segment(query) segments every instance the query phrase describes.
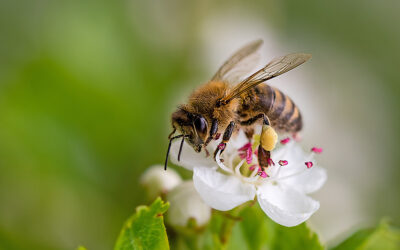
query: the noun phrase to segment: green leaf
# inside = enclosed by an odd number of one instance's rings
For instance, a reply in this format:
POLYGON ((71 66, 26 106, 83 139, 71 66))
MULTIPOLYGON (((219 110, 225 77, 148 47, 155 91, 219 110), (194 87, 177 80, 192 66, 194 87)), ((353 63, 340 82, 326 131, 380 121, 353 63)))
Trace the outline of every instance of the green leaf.
POLYGON ((290 249, 306 249, 310 250, 315 249, 317 250, 325 248, 320 242, 317 235, 304 223, 295 227, 285 227, 278 224, 269 219, 259 207, 258 204, 243 210, 241 214, 242 220, 240 224, 241 229, 249 249, 283 249, 281 250, 290 249))
POLYGON ((383 249, 388 250, 392 250, 400 249, 400 230, 396 228, 390 226, 386 221, 382 221, 379 226, 375 229, 366 229, 360 230, 355 233, 347 239, 332 249, 333 250, 345 250, 349 249, 366 250, 378 250, 383 249))
POLYGON ((136 213, 126 221, 124 226, 118 238, 114 250, 148 249, 169 249, 168 239, 163 221, 163 214, 167 211, 169 204, 164 202, 159 198, 157 198, 150 207, 144 206, 138 207, 136 213))

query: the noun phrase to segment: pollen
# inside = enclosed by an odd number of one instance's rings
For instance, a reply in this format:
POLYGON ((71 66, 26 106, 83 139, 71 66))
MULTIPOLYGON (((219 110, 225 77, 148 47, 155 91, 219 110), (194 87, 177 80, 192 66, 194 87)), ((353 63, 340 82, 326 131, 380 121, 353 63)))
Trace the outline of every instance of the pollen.
POLYGON ((260 141, 262 147, 267 151, 271 151, 274 149, 278 139, 278 136, 274 129, 271 126, 267 125, 263 125, 262 130, 260 141))
POLYGON ((312 167, 313 167, 313 163, 311 162, 305 162, 305 164, 308 169, 312 167))
POLYGON ((314 147, 310 150, 313 152, 318 154, 323 152, 323 149, 322 148, 314 147))
POLYGON ((285 160, 281 160, 277 163, 281 166, 283 166, 288 165, 288 161, 285 160))
POLYGON ((280 143, 284 145, 288 143, 289 141, 290 143, 290 138, 288 137, 286 138, 281 140, 280 143))

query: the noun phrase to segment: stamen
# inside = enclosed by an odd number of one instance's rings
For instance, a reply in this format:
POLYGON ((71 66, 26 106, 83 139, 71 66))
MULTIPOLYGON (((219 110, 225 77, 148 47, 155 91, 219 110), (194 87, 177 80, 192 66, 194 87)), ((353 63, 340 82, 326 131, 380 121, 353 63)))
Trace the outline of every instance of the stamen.
POLYGON ((220 150, 224 150, 226 146, 226 144, 224 143, 220 143, 218 146, 218 147, 220 150))
POLYGON ((310 150, 313 152, 318 154, 321 153, 322 153, 323 149, 322 148, 314 147, 310 150))
POLYGON ((244 160, 242 160, 235 168, 235 173, 240 176, 241 176, 240 169, 244 162, 244 160))
POLYGON ((219 167, 223 170, 227 172, 232 174, 234 173, 232 169, 226 167, 221 161, 220 156, 221 150, 218 150, 216 156, 216 161, 219 167))
POLYGON ((251 143, 246 143, 245 145, 238 149, 238 151, 246 151, 250 146, 251 148, 251 143))
POLYGON ((281 166, 283 166, 288 165, 288 161, 285 160, 281 160, 277 163, 281 166))
POLYGON ((259 180, 259 175, 257 174, 261 171, 261 167, 257 167, 259 168, 255 168, 251 174, 250 177, 242 177, 243 180, 249 183, 253 183, 259 180))
POLYGON ((269 175, 264 171, 260 171, 262 172, 259 172, 260 177, 265 178, 269 177, 269 175))
POLYGON ((275 166, 275 164, 273 160, 271 159, 273 158, 268 158, 267 161, 268 166, 275 166))
POLYGON ((252 147, 251 143, 246 143, 244 146, 238 149, 239 153, 239 157, 242 159, 246 159, 247 164, 251 164, 253 157, 252 147))
POLYGON ((313 167, 313 162, 305 162, 305 166, 306 165, 308 169, 312 167, 313 167))
POLYGON ((286 138, 281 140, 280 143, 284 145, 288 143, 289 141, 290 143, 290 138, 288 137, 286 138))

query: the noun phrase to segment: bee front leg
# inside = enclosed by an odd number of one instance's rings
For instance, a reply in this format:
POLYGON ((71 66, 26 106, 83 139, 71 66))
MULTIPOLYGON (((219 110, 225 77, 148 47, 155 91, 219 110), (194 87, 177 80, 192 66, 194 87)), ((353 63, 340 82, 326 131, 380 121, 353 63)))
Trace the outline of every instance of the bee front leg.
POLYGON ((227 142, 229 141, 231 137, 235 127, 235 122, 233 121, 231 121, 227 127, 224 132, 222 141, 217 147, 214 153, 214 159, 216 159, 216 156, 219 150, 222 155, 222 153, 225 150, 227 142))
POLYGON ((218 130, 218 121, 217 119, 213 119, 212 122, 211 128, 210 129, 209 136, 206 141, 205 144, 205 146, 207 146, 209 142, 213 139, 216 134, 218 130))

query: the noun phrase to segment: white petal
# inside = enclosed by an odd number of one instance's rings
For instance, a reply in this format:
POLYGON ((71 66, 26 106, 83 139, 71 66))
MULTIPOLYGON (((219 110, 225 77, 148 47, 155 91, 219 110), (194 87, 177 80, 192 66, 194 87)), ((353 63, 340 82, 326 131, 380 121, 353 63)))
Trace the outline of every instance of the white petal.
POLYGON ((306 154, 303 150, 296 142, 291 142, 286 145, 279 147, 279 149, 275 150, 271 153, 271 157, 275 163, 275 166, 270 167, 267 172, 269 175, 275 179, 278 179, 282 177, 292 175, 306 169, 306 166, 303 164, 307 161, 311 161, 311 159, 308 159, 309 154, 306 154), (278 165, 279 160, 284 160, 288 161, 288 165, 282 167, 278 165), (279 175, 277 176, 277 172, 279 175))
POLYGON ((171 225, 178 226, 186 227, 190 218, 196 219, 197 226, 202 226, 206 224, 209 220, 211 216, 211 208, 203 202, 197 191, 195 189, 192 181, 185 181, 170 191, 167 195, 167 199, 170 203, 167 215, 167 220, 171 225))
POLYGON ((247 201, 254 199, 256 191, 254 186, 248 183, 244 183, 237 177, 233 175, 225 175, 216 171, 215 169, 209 168, 196 168, 194 170, 193 179, 195 187, 206 204, 217 210, 225 211, 230 210, 239 205, 247 201))
POLYGON ((280 185, 265 184, 257 190, 258 201, 263 211, 275 222, 284 226, 291 227, 300 224, 308 219, 319 207, 319 202, 314 200, 307 196, 293 189, 280 185))
POLYGON ((210 156, 208 157, 207 158, 204 150, 198 154, 189 144, 185 142, 182 149, 180 161, 178 161, 178 156, 181 140, 178 139, 173 142, 171 146, 170 155, 170 161, 176 165, 181 166, 189 170, 193 170, 194 167, 206 167, 217 166, 217 165, 213 159, 212 155, 213 151, 210 151, 210 156))
POLYGON ((297 191, 302 192, 307 194, 312 193, 318 190, 322 187, 325 182, 327 178, 327 174, 325 169, 315 166, 313 166, 313 167, 309 169, 305 169, 304 171, 297 175, 287 178, 278 179, 278 182, 287 186, 289 186, 296 189, 297 191))

